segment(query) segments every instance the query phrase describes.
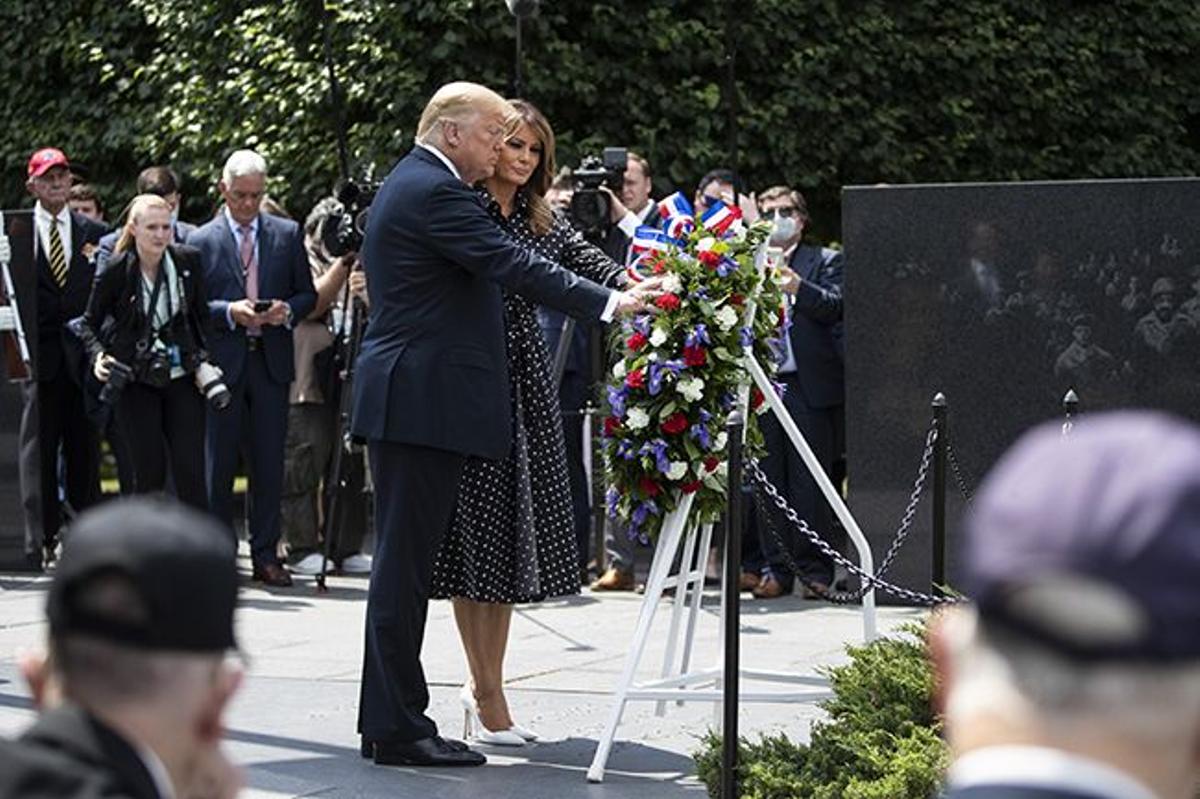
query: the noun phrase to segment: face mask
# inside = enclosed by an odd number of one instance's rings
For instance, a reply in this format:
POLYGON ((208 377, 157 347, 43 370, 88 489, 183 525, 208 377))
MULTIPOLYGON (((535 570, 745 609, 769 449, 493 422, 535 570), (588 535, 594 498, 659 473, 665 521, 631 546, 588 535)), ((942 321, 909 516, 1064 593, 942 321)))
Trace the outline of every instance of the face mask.
POLYGON ((776 245, 783 245, 790 241, 795 235, 797 228, 797 224, 794 217, 783 217, 776 214, 773 223, 773 229, 770 238, 770 243, 776 245))

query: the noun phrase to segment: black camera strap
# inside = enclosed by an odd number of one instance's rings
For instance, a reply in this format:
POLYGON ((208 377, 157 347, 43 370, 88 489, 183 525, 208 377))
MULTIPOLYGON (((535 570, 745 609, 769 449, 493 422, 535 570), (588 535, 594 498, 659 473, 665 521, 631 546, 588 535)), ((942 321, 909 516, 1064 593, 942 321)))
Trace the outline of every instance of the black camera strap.
MULTIPOLYGON (((151 336, 157 339, 159 330, 168 325, 173 314, 173 308, 168 289, 167 296, 167 320, 164 325, 156 329, 155 320, 157 313, 157 305, 159 294, 165 281, 165 264, 161 262, 149 299, 148 307, 145 313, 146 321, 142 339, 146 342, 147 350, 152 346, 151 336)), ((139 286, 139 294, 144 286, 144 279, 142 279, 143 286, 139 286)), ((139 273, 139 279, 143 278, 139 273)))

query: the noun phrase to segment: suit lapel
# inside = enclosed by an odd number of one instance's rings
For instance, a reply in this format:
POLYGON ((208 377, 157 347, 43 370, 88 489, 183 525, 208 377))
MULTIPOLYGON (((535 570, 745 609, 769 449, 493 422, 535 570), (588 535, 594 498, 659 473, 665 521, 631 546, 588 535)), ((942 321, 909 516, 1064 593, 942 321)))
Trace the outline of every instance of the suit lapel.
POLYGON ((814 248, 798 246, 793 256, 791 267, 800 277, 810 282, 817 282, 817 273, 821 261, 819 248, 814 248))
POLYGON ((222 234, 219 238, 220 244, 224 256, 218 260, 225 265, 238 286, 244 291, 245 283, 240 255, 238 249, 236 237, 231 228, 223 210, 221 210, 215 222, 222 234))
POLYGON ((268 264, 271 260, 271 254, 274 241, 274 233, 267 214, 260 213, 259 217, 257 249, 258 281, 258 294, 260 298, 271 296, 266 290, 270 273, 268 264))

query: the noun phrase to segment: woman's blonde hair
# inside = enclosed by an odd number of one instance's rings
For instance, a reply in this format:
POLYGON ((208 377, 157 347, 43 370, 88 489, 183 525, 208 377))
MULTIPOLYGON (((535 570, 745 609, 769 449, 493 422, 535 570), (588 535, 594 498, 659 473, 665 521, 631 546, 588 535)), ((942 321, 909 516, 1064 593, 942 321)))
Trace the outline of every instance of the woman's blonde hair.
POLYGON ((134 197, 129 204, 126 215, 127 220, 114 247, 113 256, 118 255, 126 251, 132 244, 134 240, 133 228, 135 223, 146 210, 153 208, 164 210, 169 214, 171 210, 170 204, 161 196, 154 194, 141 194, 134 197))
POLYGON ((530 177, 525 186, 530 212, 530 226, 535 235, 543 236, 549 233, 553 226, 554 220, 553 211, 544 196, 552 186, 557 169, 555 155, 555 139, 553 131, 547 119, 532 103, 521 99, 508 100, 517 113, 518 123, 514 125, 509 135, 513 135, 521 122, 527 124, 535 133, 541 141, 543 151, 537 167, 530 177))

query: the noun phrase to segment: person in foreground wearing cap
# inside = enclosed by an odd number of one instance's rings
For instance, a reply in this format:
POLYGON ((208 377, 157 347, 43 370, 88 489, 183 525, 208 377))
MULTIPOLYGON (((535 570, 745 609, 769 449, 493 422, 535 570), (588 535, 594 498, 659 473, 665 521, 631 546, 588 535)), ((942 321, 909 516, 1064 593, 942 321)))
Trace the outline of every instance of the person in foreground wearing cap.
POLYGON ((965 586, 975 606, 950 609, 936 620, 930 645, 939 675, 945 723, 954 758, 948 777, 945 799, 1195 799, 1200 781, 1200 430, 1157 412, 1120 412, 1085 418, 1064 438, 1055 424, 1032 431, 1005 456, 987 479, 968 520, 964 566, 965 586))
POLYGON ((239 778, 220 750, 225 708, 240 683, 241 671, 225 663, 225 654, 236 647, 233 628, 238 579, 225 536, 215 520, 162 497, 116 500, 79 517, 48 594, 49 657, 21 664, 42 715, 17 741, 0 743, 0 798, 38 799, 42 797, 223 798, 237 794, 239 778))
POLYGON ((37 199, 34 208, 34 261, 37 273, 37 335, 32 337, 35 379, 26 386, 24 411, 21 422, 21 492, 25 510, 26 566, 31 571, 42 571, 44 555, 52 558, 63 517, 58 488, 58 456, 60 444, 66 467, 66 497, 74 511, 80 512, 99 499, 99 435, 85 416, 82 390, 69 372, 64 324, 84 312, 94 278, 94 265, 85 254, 108 229, 67 207, 71 184, 70 164, 61 150, 46 148, 34 152, 27 165, 27 190, 37 199))

